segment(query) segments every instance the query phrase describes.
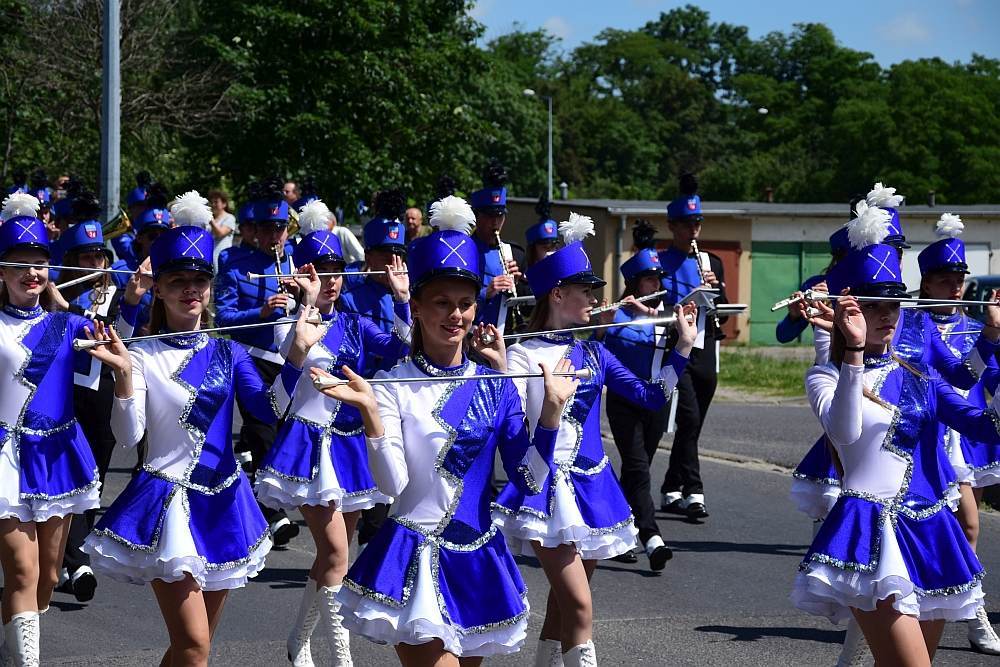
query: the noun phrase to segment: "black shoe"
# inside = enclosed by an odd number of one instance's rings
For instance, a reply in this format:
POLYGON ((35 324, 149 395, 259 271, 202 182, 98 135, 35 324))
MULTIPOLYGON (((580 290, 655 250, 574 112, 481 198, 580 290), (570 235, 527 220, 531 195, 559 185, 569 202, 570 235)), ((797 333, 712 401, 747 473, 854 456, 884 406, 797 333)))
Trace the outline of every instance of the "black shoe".
POLYGON ((287 517, 283 516, 270 525, 270 530, 274 546, 279 547, 287 545, 299 532, 299 526, 290 521, 287 517))
POLYGON ((665 513, 683 515, 688 515, 686 509, 681 506, 682 502, 682 499, 678 499, 666 504, 661 504, 661 511, 665 513))
POLYGON ((663 570, 667 562, 673 558, 673 552, 669 547, 661 545, 657 547, 649 554, 650 568, 654 571, 659 571, 663 570))
POLYGON ((692 502, 685 508, 684 512, 689 519, 703 519, 709 517, 706 507, 703 503, 697 502, 692 502))
POLYGON ((70 578, 70 582, 73 595, 78 602, 88 602, 93 599, 98 583, 95 575, 89 566, 80 566, 73 574, 70 578))
POLYGON ((621 563, 630 564, 634 564, 638 562, 638 559, 633 549, 622 554, 610 558, 610 560, 615 561, 621 563))

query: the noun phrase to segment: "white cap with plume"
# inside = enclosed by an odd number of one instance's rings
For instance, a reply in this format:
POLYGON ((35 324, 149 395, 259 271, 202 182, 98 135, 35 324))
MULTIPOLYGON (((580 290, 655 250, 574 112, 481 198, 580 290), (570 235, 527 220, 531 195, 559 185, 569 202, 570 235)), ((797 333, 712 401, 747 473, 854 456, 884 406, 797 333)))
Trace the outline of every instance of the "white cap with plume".
POLYGON ((941 215, 936 225, 936 233, 939 237, 946 238, 957 238, 964 230, 964 224, 958 215, 947 213, 941 215))
POLYGON ((176 198, 170 207, 170 211, 176 224, 180 226, 193 226, 208 230, 210 226, 213 216, 207 199, 203 197, 196 191, 189 191, 176 198))
POLYGON ((18 192, 10 195, 3 200, 2 209, 0 212, 0 220, 5 221, 15 217, 24 216, 36 217, 41 204, 38 199, 32 195, 26 193, 18 192))
POLYGON ((300 230, 303 235, 322 230, 326 231, 330 229, 330 225, 333 214, 325 203, 319 199, 315 199, 304 205, 299 214, 298 222, 300 230))
POLYGON ((889 225, 891 214, 879 207, 863 201, 858 201, 855 210, 857 217, 847 223, 848 237, 852 247, 858 249, 881 243, 889 233, 889 225))
POLYGON ((866 197, 866 201, 869 206, 897 208, 902 204, 904 197, 901 195, 895 195, 896 189, 891 187, 885 187, 881 182, 877 182, 866 197))
POLYGON ((583 241, 586 237, 595 235, 595 226, 591 217, 578 214, 574 212, 570 212, 568 220, 559 224, 559 232, 567 245, 579 241, 583 241))
POLYGON ((439 230, 454 230, 469 234, 476 222, 475 215, 469 204, 463 199, 452 194, 431 204, 430 209, 429 224, 439 230))

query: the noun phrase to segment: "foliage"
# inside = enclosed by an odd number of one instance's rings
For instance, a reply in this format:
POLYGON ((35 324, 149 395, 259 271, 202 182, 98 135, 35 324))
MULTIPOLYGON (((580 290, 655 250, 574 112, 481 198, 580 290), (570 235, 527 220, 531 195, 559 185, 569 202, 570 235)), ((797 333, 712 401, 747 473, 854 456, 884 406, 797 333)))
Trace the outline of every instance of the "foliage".
MULTIPOLYGON (((675 196, 679 171, 698 170, 706 199, 759 201, 769 187, 777 201, 843 201, 883 179, 918 202, 933 188, 941 204, 997 201, 1000 185, 1000 61, 974 56, 967 64, 928 59, 881 67, 866 53, 843 47, 825 25, 807 23, 752 39, 746 27, 712 21, 708 12, 690 5, 663 13, 637 30, 608 30, 568 53, 547 31, 521 28, 481 45, 482 27, 469 17, 470 0, 122 0, 122 129, 123 185, 141 167, 178 188, 226 185, 241 192, 248 180, 276 172, 293 179, 313 175, 323 198, 348 210, 380 189, 399 186, 419 206, 429 200, 439 175, 450 174, 465 194, 479 187, 478 174, 489 156, 499 157, 510 169, 512 193, 536 197, 545 187, 546 96, 554 100, 555 182, 566 180, 572 196, 663 199, 675 196)), ((98 176, 102 0, 0 0, 5 39, 0 40, 0 180, 8 181, 12 168, 81 173, 91 183, 98 176)))

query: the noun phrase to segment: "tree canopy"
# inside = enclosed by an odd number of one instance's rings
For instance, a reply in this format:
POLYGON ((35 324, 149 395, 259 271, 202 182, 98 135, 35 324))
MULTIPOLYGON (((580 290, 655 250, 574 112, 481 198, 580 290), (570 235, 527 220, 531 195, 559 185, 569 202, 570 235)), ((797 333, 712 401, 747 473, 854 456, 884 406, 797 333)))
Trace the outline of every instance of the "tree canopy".
MULTIPOLYGON (((346 207, 384 187, 401 187, 418 205, 428 200, 440 175, 449 173, 466 193, 478 187, 478 173, 489 157, 498 156, 509 168, 513 194, 536 197, 545 187, 546 95, 554 99, 554 181, 567 181, 572 196, 659 199, 674 197, 680 170, 698 171, 706 199, 759 201, 769 189, 777 201, 844 201, 882 179, 917 201, 934 189, 941 203, 997 202, 1000 192, 1000 61, 974 56, 966 64, 927 59, 881 67, 870 54, 843 47, 824 24, 803 24, 753 40, 746 27, 712 21, 708 12, 691 5, 665 12, 636 30, 606 30, 572 51, 561 51, 558 38, 542 30, 516 29, 483 44, 483 27, 470 18, 467 0, 122 0, 122 128, 123 184, 141 167, 177 188, 222 186, 238 191, 251 179, 277 172, 294 179, 312 175, 326 200, 346 207)), ((8 183, 13 169, 76 173, 93 183, 98 175, 102 6, 95 0, 0 0, 6 37, 0 42, 0 179, 8 183)))

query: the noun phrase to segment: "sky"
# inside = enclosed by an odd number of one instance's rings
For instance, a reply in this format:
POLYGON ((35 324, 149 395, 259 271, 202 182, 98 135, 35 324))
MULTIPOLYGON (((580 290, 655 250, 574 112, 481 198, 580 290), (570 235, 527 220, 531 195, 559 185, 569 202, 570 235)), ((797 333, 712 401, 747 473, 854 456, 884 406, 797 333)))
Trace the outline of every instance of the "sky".
POLYGON ((688 3, 656 0, 478 0, 470 14, 487 27, 483 41, 510 32, 518 22, 528 31, 543 27, 561 39, 561 47, 568 50, 593 39, 604 28, 634 29, 658 17, 660 13, 690 3, 708 12, 712 21, 748 26, 751 38, 758 38, 772 31, 791 32, 795 23, 823 23, 830 27, 840 43, 846 47, 872 53, 883 67, 905 60, 937 56, 949 62, 967 62, 973 53, 1000 59, 1000 0, 841 0, 833 1, 773 0, 692 0, 688 3))

